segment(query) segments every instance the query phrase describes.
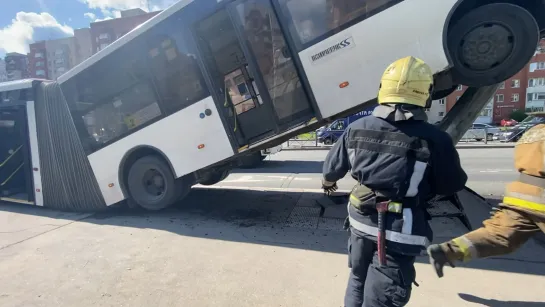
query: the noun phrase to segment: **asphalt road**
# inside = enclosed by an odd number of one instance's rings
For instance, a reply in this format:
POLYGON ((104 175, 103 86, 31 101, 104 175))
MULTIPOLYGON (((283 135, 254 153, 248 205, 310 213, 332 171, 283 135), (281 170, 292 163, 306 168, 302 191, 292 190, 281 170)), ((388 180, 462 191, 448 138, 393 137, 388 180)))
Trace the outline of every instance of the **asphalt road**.
MULTIPOLYGON (((346 252, 347 234, 341 227, 346 213, 346 201, 337 206, 325 206, 323 194, 319 189, 321 165, 326 151, 308 152, 282 152, 265 163, 262 168, 244 172, 237 170, 222 183, 209 189, 197 188, 185 199, 176 206, 160 212, 149 212, 116 208, 97 214, 76 214, 26 206, 0 204, 0 306, 26 307, 165 306, 228 307, 279 306, 324 307, 341 306, 348 273, 346 252)), ((438 280, 426 257, 418 257, 416 265, 418 287, 414 287, 409 306, 427 307, 444 306, 543 306, 543 295, 535 289, 545 289, 543 257, 544 249, 530 241, 516 253, 446 269, 445 278, 438 280)), ((470 176, 470 185, 482 193, 488 189, 500 192, 504 183, 513 177, 511 150, 468 150, 460 150, 464 165, 470 176)), ((466 190, 458 194, 472 225, 478 225, 489 216, 489 206, 466 190)), ((467 231, 458 219, 434 218, 431 223, 437 241, 445 241, 467 231)), ((450 210, 443 201, 432 208, 440 214, 450 210)), ((350 189, 353 183, 349 178, 339 182, 342 189, 350 189)))
MULTIPOLYGON (((229 187, 258 189, 263 188, 301 189, 310 190, 319 189, 321 185, 321 174, 323 162, 328 151, 302 151, 283 151, 268 158, 261 167, 249 170, 234 170, 228 178, 216 185, 218 187, 229 187)), ((506 184, 517 177, 513 163, 513 148, 495 149, 462 149, 458 150, 463 167, 468 175, 468 187, 485 196, 493 198, 499 198, 503 195, 503 191, 506 184)), ((354 184, 353 179, 348 176, 338 182, 339 190, 350 190, 354 184)))

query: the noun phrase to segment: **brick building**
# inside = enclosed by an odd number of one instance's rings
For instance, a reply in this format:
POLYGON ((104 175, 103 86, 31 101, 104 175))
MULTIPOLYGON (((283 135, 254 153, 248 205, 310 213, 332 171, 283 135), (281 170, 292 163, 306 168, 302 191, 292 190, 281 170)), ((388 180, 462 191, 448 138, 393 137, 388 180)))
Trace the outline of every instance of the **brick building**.
POLYGON ((28 55, 29 73, 29 77, 34 78, 48 79, 47 56, 46 46, 45 41, 41 41, 29 45, 30 51, 28 55))
POLYGON ((93 23, 90 24, 91 32, 91 37, 93 54, 103 49, 110 44, 146 21, 158 14, 160 11, 148 13, 140 9, 130 10, 121 12, 121 18, 112 19, 93 23))
MULTIPOLYGON (((513 111, 520 110, 525 110, 529 111, 536 110, 543 110, 545 103, 545 40, 542 40, 534 55, 527 65, 519 72, 511 78, 502 83, 500 87, 481 113, 481 116, 488 117, 490 122, 498 124, 503 119, 507 119, 513 111)), ((467 87, 463 86, 459 86, 453 93, 446 98, 446 108, 447 112, 453 107, 456 102, 463 94, 467 87)))
POLYGON ((29 45, 30 51, 28 55, 29 69, 29 76, 33 78, 38 78, 54 80, 66 72, 92 55, 91 33, 89 28, 76 29, 73 37, 37 42, 29 45))

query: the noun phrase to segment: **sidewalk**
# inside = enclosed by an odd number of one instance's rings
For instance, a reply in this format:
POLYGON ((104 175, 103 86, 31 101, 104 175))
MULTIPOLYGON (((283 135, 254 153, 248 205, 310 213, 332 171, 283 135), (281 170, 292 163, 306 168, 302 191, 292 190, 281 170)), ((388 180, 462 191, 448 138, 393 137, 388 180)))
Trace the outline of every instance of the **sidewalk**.
MULTIPOLYGON (((320 144, 316 145, 315 141, 301 141, 298 140, 294 141, 290 141, 288 147, 288 143, 284 143, 282 150, 292 151, 297 150, 330 150, 332 146, 320 144)), ((515 143, 489 142, 486 144, 482 142, 459 142, 456 146, 457 149, 487 149, 510 148, 514 148, 515 143)))

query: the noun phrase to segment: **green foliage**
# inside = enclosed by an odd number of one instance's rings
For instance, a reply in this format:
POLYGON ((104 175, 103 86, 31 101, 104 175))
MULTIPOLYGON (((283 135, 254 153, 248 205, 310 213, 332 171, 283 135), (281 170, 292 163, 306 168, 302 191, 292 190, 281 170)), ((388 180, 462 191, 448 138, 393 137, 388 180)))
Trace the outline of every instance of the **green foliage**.
POLYGON ((517 120, 515 121, 520 122, 524 120, 527 116, 527 115, 524 111, 520 110, 515 110, 517 111, 513 111, 510 116, 510 119, 517 120))

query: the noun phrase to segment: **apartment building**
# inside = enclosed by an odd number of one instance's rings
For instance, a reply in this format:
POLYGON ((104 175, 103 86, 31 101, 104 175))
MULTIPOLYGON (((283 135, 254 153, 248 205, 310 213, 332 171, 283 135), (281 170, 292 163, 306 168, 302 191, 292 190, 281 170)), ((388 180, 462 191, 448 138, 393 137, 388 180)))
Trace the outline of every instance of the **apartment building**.
POLYGON ((27 55, 18 53, 7 53, 4 60, 6 65, 6 71, 7 81, 11 81, 15 80, 24 79, 29 77, 28 70, 28 60, 27 55))
POLYGON ((59 77, 65 73, 77 64, 76 55, 76 48, 75 41, 74 37, 62 38, 64 39, 49 40, 45 42, 47 53, 48 75, 49 79, 55 80, 59 77))
POLYGON ((76 58, 75 56, 76 65, 84 61, 89 58, 93 55, 93 49, 91 35, 91 28, 83 28, 74 30, 74 40, 75 50, 76 58))
POLYGON ((0 59, 0 82, 4 82, 8 80, 7 78, 6 65, 4 60, 2 59, 0 59))
POLYGON ((444 117, 446 113, 446 103, 447 99, 443 97, 443 99, 433 101, 431 107, 428 109, 426 111, 428 118, 428 122, 433 124, 442 120, 444 117))
POLYGON ((526 94, 526 103, 525 108, 527 112, 538 111, 543 111, 545 106, 545 47, 540 47, 536 53, 536 54, 528 66, 528 80, 526 94))
POLYGON ((103 49, 113 42, 129 32, 141 24, 158 14, 160 11, 148 13, 140 9, 131 9, 133 10, 122 11, 120 18, 113 19, 92 23, 90 24, 92 47, 93 54, 103 49))
MULTIPOLYGON (((482 111, 480 116, 489 118, 489 122, 498 124, 503 119, 509 118, 512 113, 517 110, 523 110, 527 111, 538 110, 542 110, 545 106, 545 40, 542 40, 534 55, 527 65, 519 72, 511 78, 502 83, 497 91, 482 111)), ((466 86, 459 86, 452 94, 447 97, 446 110, 449 111, 466 90, 466 86)))

